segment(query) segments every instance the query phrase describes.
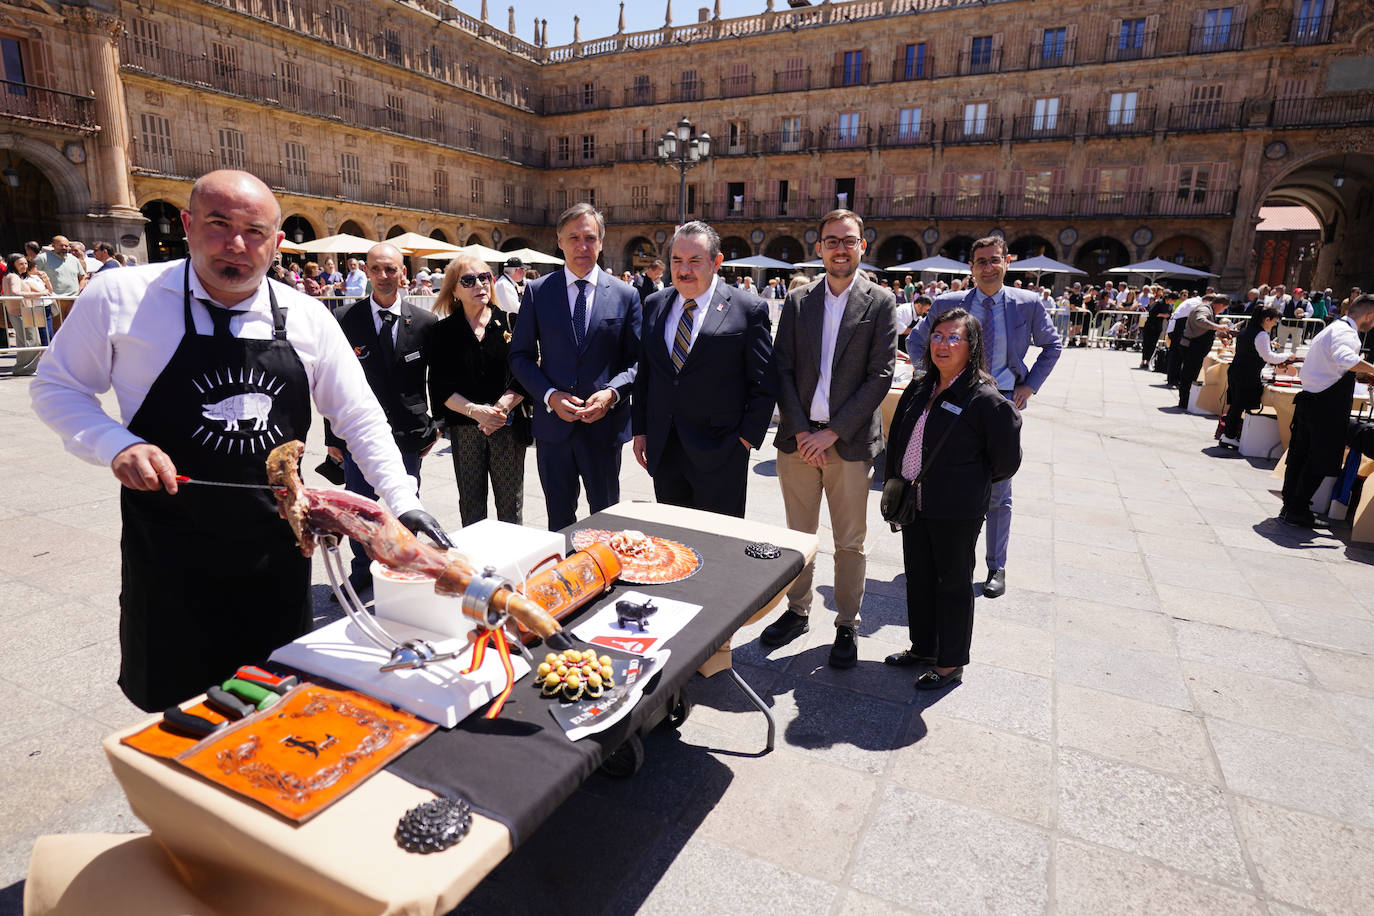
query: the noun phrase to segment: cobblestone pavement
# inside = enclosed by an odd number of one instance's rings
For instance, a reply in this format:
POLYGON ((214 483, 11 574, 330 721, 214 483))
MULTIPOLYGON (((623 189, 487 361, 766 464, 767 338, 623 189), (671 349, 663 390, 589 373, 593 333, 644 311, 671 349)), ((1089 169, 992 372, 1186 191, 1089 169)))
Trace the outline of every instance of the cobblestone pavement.
MULTIPOLYGON (((962 685, 939 697, 914 693, 911 674, 884 667, 881 658, 905 644, 901 547, 870 505, 869 565, 858 668, 838 672, 825 666, 831 621, 818 607, 813 632, 781 650, 762 651, 756 626, 737 637, 736 664, 779 717, 780 746, 763 757, 764 721, 724 678, 693 680, 696 709, 680 732, 651 735, 645 768, 631 780, 594 777, 464 902, 461 913, 551 912, 572 902, 585 912, 733 913, 1374 913, 1374 552, 1278 525, 1271 465, 1211 449, 1215 420, 1177 414, 1159 376, 1136 369, 1134 353, 1069 350, 1025 417, 1025 463, 1018 475, 1006 597, 978 602, 972 664, 962 685)), ((26 379, 0 377, 0 454, 10 482, 0 508, 0 871, 0 912, 17 912, 32 841, 44 832, 140 831, 103 759, 97 739, 140 715, 116 689, 119 508, 110 472, 74 460, 29 413, 26 379)), ((424 464, 424 502, 442 520, 456 524, 458 500, 446 452, 424 464)), ((772 449, 763 449, 752 470, 750 516, 782 523, 772 449)), ((626 450, 625 496, 649 499, 651 487, 626 450)), ((544 523, 531 452, 526 522, 544 523)), ((832 581, 827 529, 823 529, 817 583, 832 581)), ((318 613, 333 613, 317 586, 318 613)))

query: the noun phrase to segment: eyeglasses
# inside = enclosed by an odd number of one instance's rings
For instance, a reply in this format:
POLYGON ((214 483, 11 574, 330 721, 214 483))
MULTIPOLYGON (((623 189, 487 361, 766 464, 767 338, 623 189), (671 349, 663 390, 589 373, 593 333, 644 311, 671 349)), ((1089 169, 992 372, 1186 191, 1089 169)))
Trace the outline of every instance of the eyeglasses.
POLYGON ((982 258, 976 259, 973 263, 975 267, 980 268, 990 266, 1000 266, 1006 259, 1000 256, 996 256, 989 258, 982 258))
POLYGON ((952 346, 963 342, 966 338, 958 333, 947 335, 937 331, 930 334, 930 341, 933 343, 947 343, 952 346))
POLYGON ((834 251, 838 249, 842 246, 847 249, 852 250, 856 249, 860 244, 862 239, 856 236, 836 237, 830 236, 822 239, 822 245, 825 250, 830 251, 834 251))
POLYGON ((458 282, 465 288, 473 288, 479 282, 485 284, 492 281, 493 275, 489 272, 483 272, 478 274, 468 274, 460 276, 458 282))

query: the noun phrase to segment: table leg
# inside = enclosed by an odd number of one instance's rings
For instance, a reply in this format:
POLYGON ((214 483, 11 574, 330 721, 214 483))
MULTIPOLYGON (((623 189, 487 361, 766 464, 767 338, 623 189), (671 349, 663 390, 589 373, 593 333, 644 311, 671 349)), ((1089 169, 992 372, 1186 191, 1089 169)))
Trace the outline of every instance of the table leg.
POLYGON ((774 749, 775 743, 776 722, 770 710, 736 670, 732 667, 728 671, 729 675, 750 701, 765 717, 767 721, 767 727, 766 752, 770 752, 774 749))

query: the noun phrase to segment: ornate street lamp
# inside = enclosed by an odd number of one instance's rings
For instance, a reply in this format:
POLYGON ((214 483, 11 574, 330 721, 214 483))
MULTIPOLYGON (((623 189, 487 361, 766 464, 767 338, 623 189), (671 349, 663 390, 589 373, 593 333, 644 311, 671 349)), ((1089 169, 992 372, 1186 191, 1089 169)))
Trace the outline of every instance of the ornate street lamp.
POLYGON ((679 214, 679 226, 686 222, 686 173, 709 158, 711 140, 710 135, 704 132, 697 137, 692 137, 692 124, 685 116, 676 126, 675 131, 665 132, 658 144, 658 160, 660 165, 670 165, 676 168, 680 173, 679 214))

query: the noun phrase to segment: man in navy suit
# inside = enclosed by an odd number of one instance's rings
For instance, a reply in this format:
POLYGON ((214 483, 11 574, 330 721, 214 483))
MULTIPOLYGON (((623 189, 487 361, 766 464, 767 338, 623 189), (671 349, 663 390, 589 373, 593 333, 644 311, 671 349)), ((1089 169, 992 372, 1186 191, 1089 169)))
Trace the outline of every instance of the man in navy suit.
POLYGON ((716 275, 723 258, 718 233, 707 224, 694 220, 677 229, 670 247, 672 287, 652 294, 645 302, 644 329, 631 409, 635 457, 653 478, 657 501, 742 517, 745 511, 749 451, 761 445, 769 425, 776 398, 772 360, 772 343, 767 304, 755 294, 729 286, 716 275))
POLYGON ((618 502, 622 445, 630 438, 630 400, 640 346, 641 304, 635 289, 598 268, 605 228, 603 216, 590 204, 577 203, 562 213, 555 227, 565 266, 527 284, 509 352, 509 366, 521 385, 543 404, 535 407, 533 426, 538 470, 546 502, 549 530, 558 530, 575 522, 580 479, 592 514, 618 502))
MULTIPOLYGON (((926 351, 929 332, 940 321, 939 316, 951 308, 962 307, 982 323, 988 367, 1003 394, 1022 411, 1047 378, 1062 352, 1062 342, 1038 296, 1028 290, 1004 287, 1003 281, 1011 260, 1004 238, 992 236, 975 241, 972 251, 972 290, 942 294, 910 335, 907 346, 914 364, 921 365, 926 351), (1025 362, 1028 349, 1032 343, 1041 350, 1033 365, 1028 368, 1025 362)), ((1005 571, 1012 505, 1011 479, 993 484, 986 520, 986 557, 989 574, 982 594, 992 599, 1005 593, 1005 571)))
MULTIPOLYGON (((373 246, 366 255, 367 272, 372 281, 372 295, 336 309, 335 316, 359 359, 370 386, 384 410, 407 472, 419 482, 421 460, 438 440, 438 430, 430 415, 427 397, 427 363, 421 355, 422 338, 437 321, 430 312, 412 305, 400 294, 404 273, 402 254, 395 246, 384 242, 373 246)), ((343 453, 345 488, 375 500, 376 494, 349 451, 343 453)), ((371 586, 370 561, 359 542, 350 540, 354 552, 350 578, 356 590, 371 586)), ((326 444, 335 449, 344 443, 327 428, 326 444)))

